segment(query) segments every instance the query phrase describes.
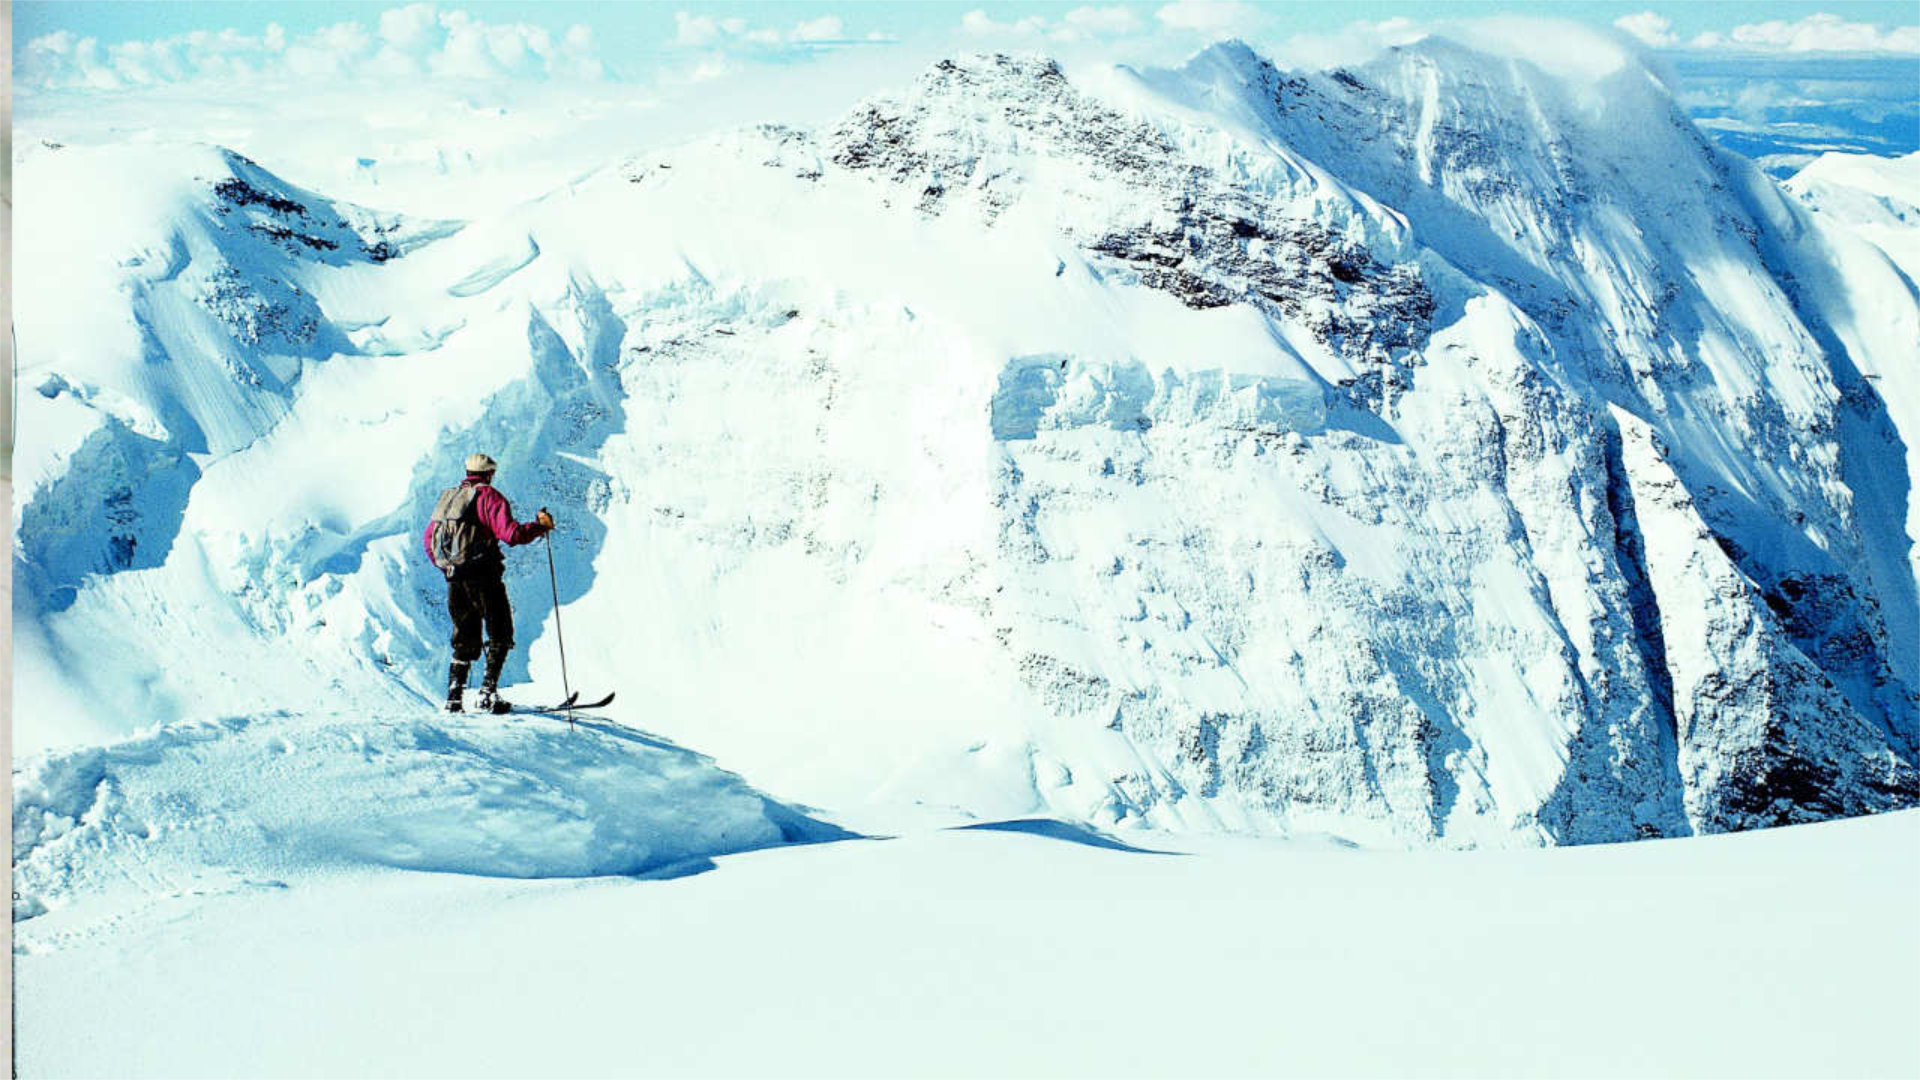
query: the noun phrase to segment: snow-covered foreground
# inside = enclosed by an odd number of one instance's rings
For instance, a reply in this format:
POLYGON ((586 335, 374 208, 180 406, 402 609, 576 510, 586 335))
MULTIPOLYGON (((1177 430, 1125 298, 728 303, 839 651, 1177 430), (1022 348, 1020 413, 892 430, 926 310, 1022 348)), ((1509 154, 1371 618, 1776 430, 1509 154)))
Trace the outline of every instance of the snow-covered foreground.
POLYGON ((1723 837, 1527 852, 1410 853, 1352 850, 1330 841, 1154 837, 1163 854, 1117 844, 1079 826, 1035 822, 770 849, 719 859, 712 870, 675 877, 531 881, 370 869, 290 889, 233 893, 51 953, 19 956, 21 1075, 1380 1075, 1908 1076, 1920 1067, 1912 973, 1920 962, 1920 813, 1911 812, 1723 837))
POLYGON ((426 716, 378 721, 355 716, 239 718, 171 725, 146 736, 29 761, 14 774, 14 917, 31 920, 53 909, 71 913, 50 923, 58 931, 24 935, 28 949, 94 932, 114 920, 102 914, 240 889, 275 888, 367 865, 514 878, 576 877, 661 872, 718 854, 847 835, 764 798, 702 757, 634 730, 590 719, 578 731, 552 719, 426 716))

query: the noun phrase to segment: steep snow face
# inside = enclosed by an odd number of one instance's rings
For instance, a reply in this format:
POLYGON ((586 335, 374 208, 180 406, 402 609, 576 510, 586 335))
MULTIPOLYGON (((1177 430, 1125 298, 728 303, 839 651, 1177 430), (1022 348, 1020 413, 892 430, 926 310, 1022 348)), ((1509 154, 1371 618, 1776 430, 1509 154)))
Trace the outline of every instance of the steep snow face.
MULTIPOLYGON (((200 541, 187 527, 188 504, 205 494, 204 467, 251 446, 284 423, 331 425, 341 414, 293 414, 311 376, 337 357, 359 353, 359 324, 337 320, 314 295, 318 283, 372 268, 452 231, 452 223, 409 221, 339 203, 286 183, 247 160, 218 147, 21 147, 17 191, 24 210, 14 246, 22 265, 37 268, 19 282, 20 382, 29 392, 20 400, 15 564, 18 640, 24 660, 23 712, 31 718, 36 702, 49 713, 22 726, 30 748, 63 728, 67 738, 105 735, 179 715, 157 691, 156 674, 187 669, 206 640, 157 593, 142 592, 143 572, 204 564, 200 541), (85 628, 102 585, 132 585, 133 623, 107 615, 111 635, 85 628), (112 657, 144 655, 134 679, 112 657), (75 605, 74 621, 53 627, 75 605)), ((207 581, 213 590, 175 595, 181 603, 232 606, 227 582, 207 581)), ((284 653, 250 625, 225 643, 284 653)), ((316 468, 351 484, 355 459, 331 455, 316 468)), ((242 602, 262 584, 232 583, 242 602)), ((225 685, 247 667, 237 664, 217 677, 225 685)), ((271 681, 279 670, 270 664, 254 669, 271 681)))
POLYGON ((315 274, 390 259, 445 227, 415 225, 295 189, 233 153, 199 146, 158 153, 147 147, 76 148, 32 146, 18 190, 24 206, 70 208, 74 213, 23 216, 15 243, 21 263, 37 269, 20 282, 22 384, 32 392, 22 404, 22 424, 32 433, 15 456, 22 489, 37 493, 23 508, 21 566, 39 578, 27 592, 38 602, 64 608, 88 573, 157 566, 164 561, 202 460, 242 448, 281 422, 308 367, 351 348, 345 332, 322 312, 310 289, 315 274))
POLYGON ((1668 675, 1690 817, 1745 827, 1857 814, 1897 800, 1915 787, 1916 776, 1909 762, 1886 750, 1884 734, 1862 718, 1809 659, 1789 645, 1778 613, 1718 543, 1668 462, 1668 454, 1649 424, 1616 408, 1622 468, 1629 481, 1642 556, 1660 614, 1660 637, 1667 644, 1668 675), (1803 745, 1780 745, 1806 729, 1822 736, 1803 745), (1791 717, 1792 725, 1774 722, 1774 717, 1791 717))
POLYGON ((1855 361, 1861 376, 1884 404, 1895 431, 1907 449, 1909 537, 1920 533, 1914 523, 1920 504, 1911 494, 1920 483, 1920 366, 1913 363, 1912 335, 1915 329, 1907 314, 1920 277, 1920 152, 1893 159, 1854 154, 1828 153, 1815 161, 1782 185, 1812 212, 1827 257, 1841 266, 1835 284, 1847 285, 1846 300, 1855 313, 1854 325, 1883 326, 1894 349, 1860 349, 1855 361), (1878 253, 1893 263, 1896 275, 1879 265, 1878 253), (1849 241, 1848 234, 1866 241, 1872 248, 1849 241), (1897 348, 1902 333, 1908 335, 1907 348, 1897 348))
POLYGON ((1295 149, 1407 213, 1419 240, 1515 303, 1553 345, 1540 366, 1553 383, 1651 420, 1669 439, 1677 472, 1693 490, 1710 528, 1767 598, 1796 649, 1815 656, 1861 714, 1909 753, 1915 736, 1914 537, 1920 530, 1909 493, 1916 476, 1913 418, 1902 390, 1880 387, 1882 370, 1904 364, 1915 328, 1912 291, 1887 269, 1796 213, 1750 168, 1709 148, 1645 72, 1630 66, 1591 84, 1565 85, 1519 63, 1493 61, 1442 41, 1385 55, 1364 70, 1304 78, 1280 74, 1243 49, 1218 48, 1181 72, 1143 75, 1141 82, 1187 103, 1230 100, 1241 123, 1295 149), (1905 458, 1907 477, 1888 477, 1884 463, 1905 458))
MULTIPOLYGON (((1688 482, 1728 492, 1709 501, 1716 528, 1747 551, 1795 546, 1796 512, 1850 518, 1845 489, 1864 482, 1775 454, 1780 441, 1858 443, 1853 468, 1911 445, 1870 384, 1877 365, 1902 353, 1914 327, 1909 291, 1878 267, 1847 266, 1847 288, 1816 288, 1794 266, 1858 261, 1780 201, 1776 188, 1737 160, 1712 149, 1643 70, 1630 66, 1596 83, 1565 84, 1520 63, 1490 60, 1442 40, 1387 54, 1362 70, 1311 77, 1283 76, 1243 50, 1222 47, 1178 75, 1148 75, 1145 80, 1187 100, 1231 98, 1248 122, 1410 215, 1423 242, 1512 300, 1553 339, 1566 378, 1653 418, 1676 436, 1688 482)), ((1880 554, 1909 551, 1920 524, 1909 509, 1902 527, 1867 529, 1865 550, 1852 550, 1817 523, 1808 531, 1816 550, 1792 551, 1791 567, 1756 574, 1770 590, 1784 575, 1824 573, 1833 565, 1869 563, 1882 608, 1911 608, 1914 563, 1880 554)), ((1916 670, 1913 636, 1898 615, 1892 633, 1901 671, 1916 670)))
MULTIPOLYGON (((1632 539, 1632 503, 1601 406, 1629 401, 1691 447, 1681 465, 1713 495, 1706 509, 1768 595, 1792 654, 1815 652, 1880 738, 1910 755, 1915 734, 1913 580, 1899 488, 1857 513, 1853 490, 1900 435, 1880 400, 1842 401, 1841 388, 1871 393, 1856 367, 1899 355, 1878 326, 1850 326, 1830 358, 1816 339, 1846 315, 1837 291, 1790 298, 1773 281, 1806 255, 1763 230, 1797 231, 1755 178, 1714 154, 1643 69, 1615 65, 1576 86, 1439 41, 1385 58, 1366 73, 1304 79, 1280 74, 1241 46, 1214 48, 1177 73, 1150 73, 1120 87, 1131 117, 1109 116, 1062 88, 1057 68, 1013 62, 929 73, 913 98, 856 114, 836 159, 936 195, 971 177, 989 218, 1006 199, 990 147, 1003 127, 1080 131, 1089 175, 1118 172, 1131 196, 1087 201, 1170 223, 1134 246, 1092 239, 1092 253, 1144 271, 1137 280, 1199 307, 1232 298, 1299 326, 1366 373, 1339 380, 1344 399, 1381 421, 1418 463, 1453 457, 1480 465, 1417 468, 1379 485, 1396 506, 1342 516, 1392 525, 1381 545, 1407 556, 1445 536, 1431 558, 1445 566, 1410 605, 1363 586, 1357 638, 1377 649, 1378 611, 1394 612, 1394 627, 1501 623, 1503 616, 1433 609, 1432 601, 1489 560, 1406 501, 1461 472, 1495 489, 1472 537, 1526 536, 1516 576, 1533 595, 1537 625, 1511 624, 1565 648, 1533 670, 1511 652, 1490 665, 1521 673, 1513 688, 1399 671, 1385 698, 1432 722, 1431 740, 1489 754, 1467 783, 1505 791, 1483 801, 1551 805, 1543 779, 1579 776, 1583 819, 1600 789, 1659 829, 1653 762, 1674 760, 1651 713, 1671 708, 1667 647, 1653 617, 1659 597, 1632 539), (1288 265, 1303 249, 1273 246, 1269 215, 1346 229, 1360 247, 1406 265, 1412 303, 1365 303, 1404 335, 1384 348, 1316 324, 1232 263, 1277 254, 1278 277, 1308 292, 1332 279, 1366 282, 1345 250, 1304 248, 1326 279, 1288 265), (1263 197, 1261 214, 1205 193, 1218 176, 1250 176, 1263 197), (999 78, 1013 104, 969 111, 972 81, 999 78), (1171 150, 1187 167, 1175 180, 1153 166, 1153 152, 1171 150), (1532 716, 1515 730, 1488 718, 1523 703, 1532 716), (1426 263, 1382 206, 1403 208, 1426 263), (1599 760, 1561 769, 1583 738, 1599 760), (1438 330, 1429 321, 1451 301, 1460 313, 1438 330), (1670 224, 1719 222, 1726 236, 1670 224), (1493 424, 1473 424, 1472 408, 1491 408, 1493 424), (1558 688, 1531 682, 1557 670, 1558 688)), ((1235 767, 1266 757, 1243 779, 1272 786, 1268 723, 1228 732, 1188 716, 1147 737, 1205 769, 1192 785, 1217 786, 1220 745, 1235 767)), ((1399 649, 1407 669, 1438 656, 1502 652, 1454 633, 1399 649)), ((1443 823, 1460 793, 1443 784, 1422 809, 1443 823)), ((1378 438, 1358 446, 1374 473, 1394 454, 1378 438)), ((1337 604, 1324 587, 1283 606, 1322 611, 1337 604)), ((1369 701, 1354 711, 1375 731, 1391 710, 1369 701)), ((1218 637, 1239 644, 1248 595, 1218 637)), ((1208 568, 1243 572, 1258 560, 1239 553, 1208 568)), ((1892 791, 1911 791, 1911 767, 1891 768, 1892 791)), ((1345 448, 1307 436, 1308 460, 1345 448)), ((1327 682, 1347 688, 1376 681, 1345 670, 1327 682)), ((1356 642, 1331 651, 1365 657, 1372 650, 1356 642)), ((1909 302, 1863 273, 1874 293, 1909 302)), ((1702 810, 1689 815, 1695 825, 1724 823, 1702 810)), ((1420 745, 1415 722, 1395 743, 1420 745)), ((1164 688, 1171 671, 1134 683, 1164 688)), ((1043 497, 1040 513, 1072 502, 1043 497)), ((1339 566, 1344 585, 1367 579, 1339 566)), ((1791 709, 1764 712, 1789 725, 1791 709)))
MULTIPOLYGON (((246 712, 327 696, 382 710, 437 697, 446 628, 438 578, 417 552, 419 520, 469 448, 493 452, 517 507, 552 506, 572 671, 618 680, 643 724, 714 754, 770 791, 840 812, 1051 813, 1164 828, 1327 829, 1389 843, 1577 842, 1741 828, 1912 804, 1920 713, 1913 535, 1911 429, 1869 376, 1906 358, 1919 320, 1912 291, 1703 140, 1643 70, 1628 64, 1567 85, 1523 64, 1432 41, 1357 71, 1296 78, 1236 45, 1209 50, 1179 71, 1070 76, 1045 59, 949 60, 817 134, 772 126, 631 159, 500 217, 450 228, 389 221, 400 258, 322 256, 287 222, 246 236, 285 259, 246 264, 312 303, 316 346, 232 349, 297 359, 232 435, 177 451, 192 473, 127 489, 173 493, 151 557, 64 559, 46 553, 99 532, 50 527, 62 485, 104 494, 102 470, 59 458, 21 482, 22 697, 69 710, 32 721, 42 744, 159 720, 246 712)), ((108 408, 123 426, 233 395, 117 381, 126 403, 58 389, 21 415, 25 440, 72 446, 108 408)), ((24 301, 20 351, 30 382, 136 365, 138 336, 64 339, 24 301)), ((509 581, 522 616, 514 678, 556 671, 541 566, 516 555, 509 581)), ((111 265, 51 305, 140 311, 128 268, 111 265)), ((258 174, 249 215, 287 201, 369 236, 350 214, 258 174)), ((101 241, 114 251, 152 226, 141 214, 101 241)), ((179 198, 214 206, 222 177, 179 198)), ((191 251, 183 266, 212 275, 214 254, 191 251)), ((212 295, 180 301, 212 319, 212 295)))

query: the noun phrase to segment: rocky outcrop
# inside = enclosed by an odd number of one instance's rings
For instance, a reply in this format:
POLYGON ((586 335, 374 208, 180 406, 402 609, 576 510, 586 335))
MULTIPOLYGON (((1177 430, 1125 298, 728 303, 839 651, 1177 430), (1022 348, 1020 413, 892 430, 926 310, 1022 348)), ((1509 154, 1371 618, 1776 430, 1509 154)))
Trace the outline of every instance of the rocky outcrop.
MULTIPOLYGON (((1794 646, 1792 633, 1760 587, 1739 569, 1701 517, 1695 503, 1668 464, 1660 440, 1647 423, 1616 410, 1622 441, 1622 459, 1645 547, 1645 569, 1659 612, 1689 816, 1706 831, 1727 831, 1803 822, 1898 808, 1920 802, 1920 772, 1889 745, 1891 733, 1858 715, 1818 663, 1794 646)), ((1790 615, 1805 606, 1781 605, 1790 615)))
POLYGON ((1417 264, 1383 257, 1339 229, 1193 159, 1179 144, 1151 124, 1129 118, 1074 88, 1055 61, 994 55, 939 62, 904 97, 873 99, 842 120, 827 137, 828 159, 843 169, 871 173, 918 195, 916 207, 932 215, 963 207, 990 222, 1044 184, 1046 197, 1072 204, 1061 223, 1089 252, 1195 309, 1249 303, 1306 327, 1321 341, 1349 355, 1382 363, 1419 345, 1430 330, 1435 305, 1417 264))

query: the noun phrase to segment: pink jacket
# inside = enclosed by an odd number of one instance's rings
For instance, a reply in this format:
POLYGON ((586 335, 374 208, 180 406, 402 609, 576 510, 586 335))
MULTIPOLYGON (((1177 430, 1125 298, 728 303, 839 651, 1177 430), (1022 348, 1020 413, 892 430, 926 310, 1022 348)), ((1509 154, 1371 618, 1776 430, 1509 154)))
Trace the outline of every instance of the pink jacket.
MULTIPOLYGON (((469 478, 461 485, 478 487, 473 506, 479 519, 500 543, 510 545, 523 545, 539 538, 544 533, 537 523, 515 521, 508 500, 489 484, 469 478)), ((430 521, 424 535, 424 544, 429 560, 433 559, 434 539, 437 522, 430 521)))

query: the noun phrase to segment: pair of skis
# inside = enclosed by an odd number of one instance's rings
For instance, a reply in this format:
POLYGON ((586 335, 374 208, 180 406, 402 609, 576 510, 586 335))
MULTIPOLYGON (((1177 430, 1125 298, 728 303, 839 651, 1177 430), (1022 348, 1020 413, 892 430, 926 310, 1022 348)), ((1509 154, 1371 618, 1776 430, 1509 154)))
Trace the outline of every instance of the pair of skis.
POLYGON ((578 699, 580 695, 577 691, 572 693, 563 701, 556 705, 545 707, 515 707, 513 713, 544 714, 553 714, 604 707, 614 700, 615 694, 611 693, 597 700, 589 702, 580 702, 578 699))

